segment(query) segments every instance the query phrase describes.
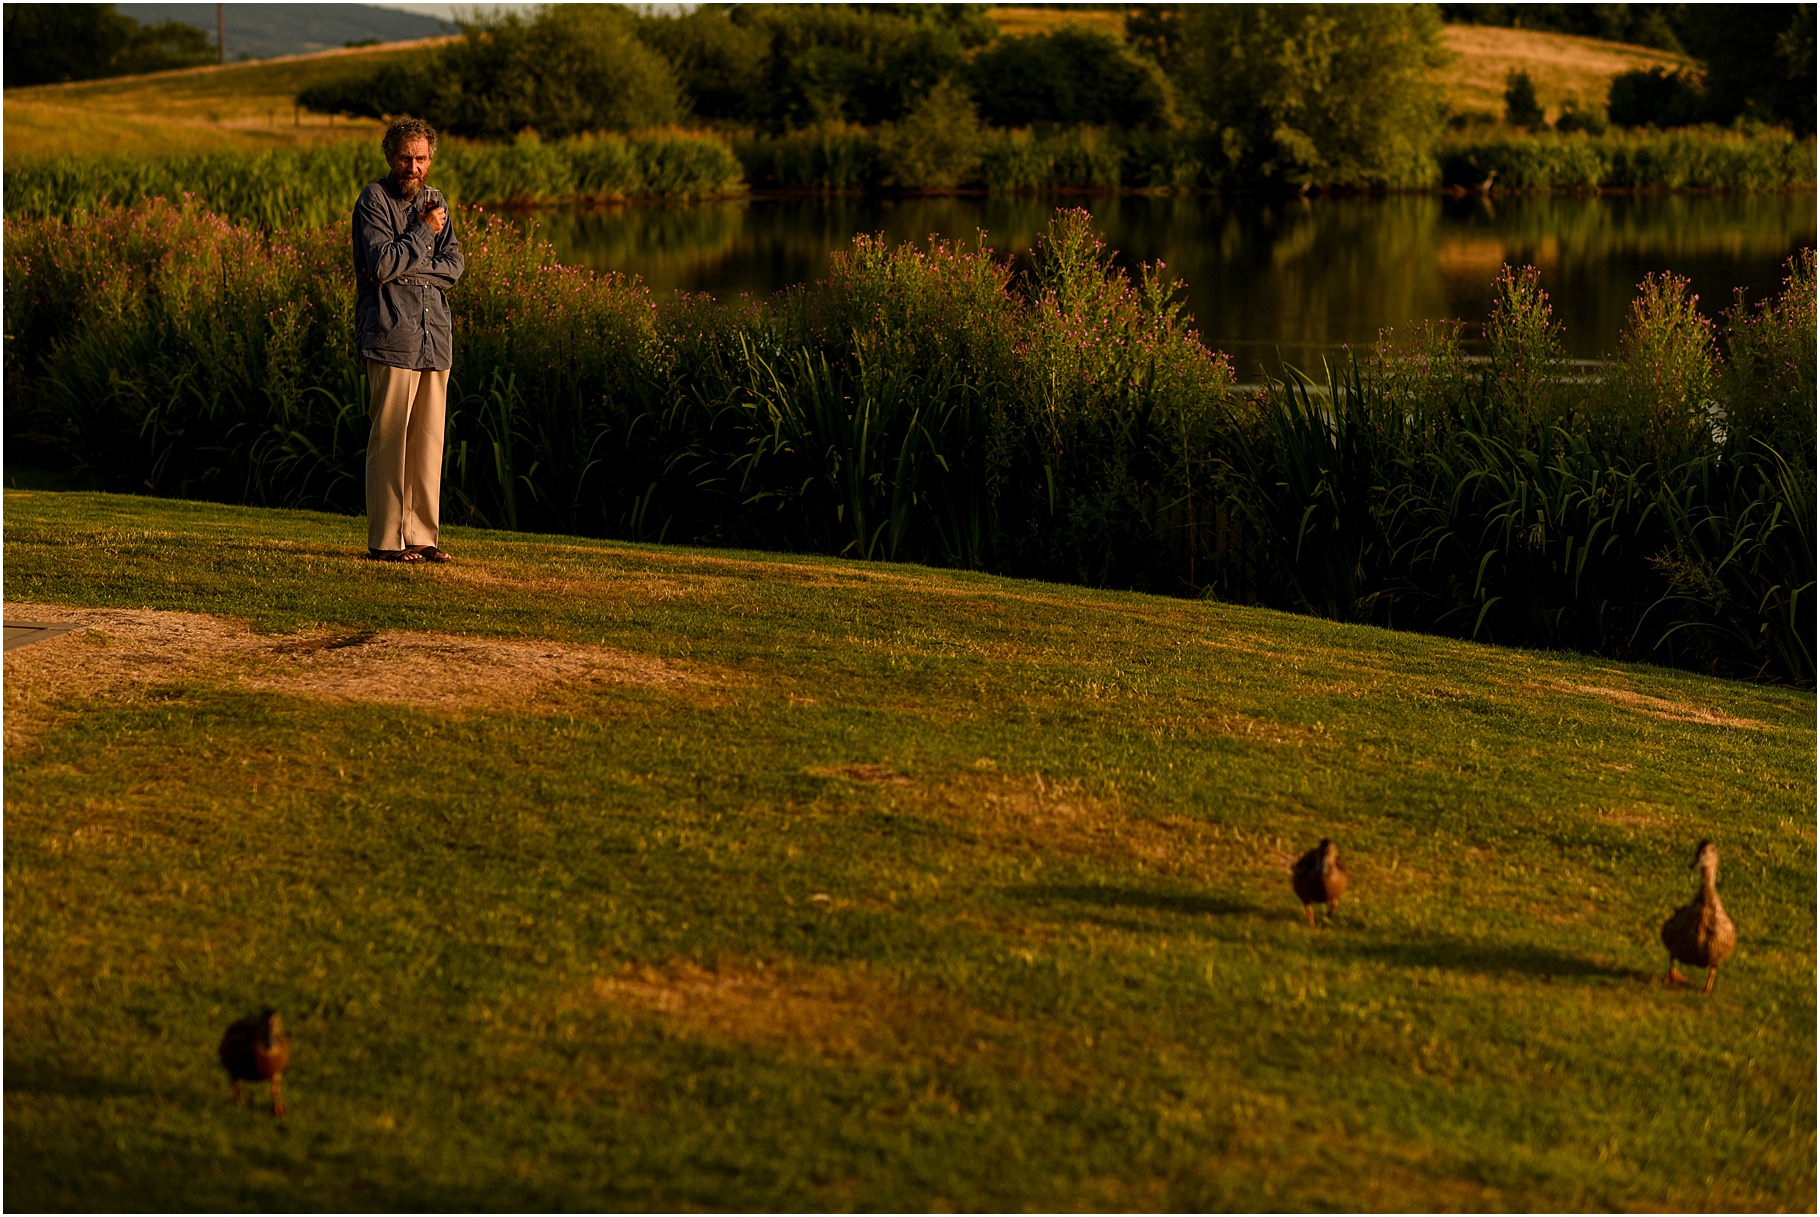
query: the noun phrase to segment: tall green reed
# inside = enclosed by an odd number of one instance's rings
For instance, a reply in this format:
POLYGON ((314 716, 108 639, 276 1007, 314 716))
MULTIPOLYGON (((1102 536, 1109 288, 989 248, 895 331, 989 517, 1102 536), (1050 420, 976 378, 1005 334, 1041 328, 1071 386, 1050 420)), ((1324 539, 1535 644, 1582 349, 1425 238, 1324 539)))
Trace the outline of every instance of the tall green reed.
MULTIPOLYGON (((155 157, 60 157, 5 169, 5 207, 8 218, 73 220, 149 198, 194 199, 231 221, 268 229, 322 226, 345 218, 361 188, 387 171, 376 142, 344 142, 274 150, 252 155, 214 152, 155 157)), ((545 143, 529 133, 508 144, 479 144, 447 139, 440 144, 433 180, 457 204, 552 203, 581 199, 698 198, 744 192, 744 174, 729 145, 716 135, 677 129, 628 134, 588 135, 545 143)))
MULTIPOLYGON (((1698 315, 1683 282, 1667 275, 1645 280, 1624 339, 1608 368, 1594 375, 1564 366, 1544 292, 1527 269, 1503 273, 1488 332, 1489 362, 1470 363, 1452 332, 1431 327, 1400 344, 1388 343, 1368 361, 1330 372, 1324 392, 1292 370, 1268 389, 1263 417, 1236 445, 1242 517, 1278 565, 1278 580, 1261 597, 1288 607, 1499 642, 1569 648, 1736 674, 1812 682, 1814 560, 1810 540, 1814 469, 1812 440, 1784 453, 1766 438, 1813 414, 1812 394, 1771 388, 1762 378, 1720 368, 1712 326, 1698 315), (1720 398, 1724 382, 1765 407, 1744 426, 1720 398)), ((1755 318, 1806 317, 1814 289, 1797 268, 1779 301, 1755 318)))
POLYGON ((1713 128, 1532 135, 1507 131, 1449 136, 1436 153, 1444 183, 1470 187, 1492 178, 1496 187, 1525 190, 1635 189, 1640 190, 1710 189, 1717 190, 1768 190, 1813 186, 1816 180, 1815 141, 1778 129, 1737 130, 1713 128))

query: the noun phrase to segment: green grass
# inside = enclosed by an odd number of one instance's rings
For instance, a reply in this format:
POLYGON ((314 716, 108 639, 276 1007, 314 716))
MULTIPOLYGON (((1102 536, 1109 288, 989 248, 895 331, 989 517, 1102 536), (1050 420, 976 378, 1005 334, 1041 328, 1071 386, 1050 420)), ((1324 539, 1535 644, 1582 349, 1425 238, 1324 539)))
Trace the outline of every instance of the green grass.
POLYGON ((86 494, 12 490, 4 499, 6 603, 209 613, 231 625, 212 646, 146 651, 118 624, 19 649, 6 657, 5 1186, 13 1209, 1811 1209, 1815 1200, 1814 695, 1328 623, 1258 610, 837 560, 450 530, 455 566, 418 570, 357 561, 363 526, 347 517, 86 494), (1657 925, 1695 886, 1687 863, 1703 835, 1723 849, 1720 886, 1742 938, 1712 997, 1662 988, 1657 925), (267 1002, 286 1014, 295 1048, 285 1121, 229 1107, 213 1047, 225 1023, 267 1002), (1305 930, 1284 867, 1323 834, 1337 838, 1355 878, 1332 932, 1305 930), (580 657, 607 675, 564 685, 538 679, 580 657), (442 703, 411 701, 468 670, 442 703))

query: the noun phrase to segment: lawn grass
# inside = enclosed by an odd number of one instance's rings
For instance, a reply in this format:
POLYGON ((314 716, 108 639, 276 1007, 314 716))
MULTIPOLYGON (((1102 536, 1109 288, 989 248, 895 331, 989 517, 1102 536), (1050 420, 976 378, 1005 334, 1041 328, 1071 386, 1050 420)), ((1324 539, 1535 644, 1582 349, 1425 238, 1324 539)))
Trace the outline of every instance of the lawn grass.
POLYGON ((12 1209, 1811 1209, 1815 1202, 1814 696, 1807 692, 1343 626, 1259 610, 836 560, 450 529, 453 566, 417 569, 358 561, 363 525, 345 517, 89 494, 13 490, 4 499, 7 616, 88 620, 89 627, 6 655, 5 1186, 12 1209), (1724 853, 1719 884, 1742 940, 1711 996, 1662 987, 1657 926, 1694 891, 1693 846, 1710 835, 1724 853), (286 1120, 230 1106, 213 1047, 225 1023, 266 1003, 285 1014, 294 1044, 286 1120), (1337 839, 1354 881, 1332 930, 1306 930, 1285 867, 1322 835, 1337 839))

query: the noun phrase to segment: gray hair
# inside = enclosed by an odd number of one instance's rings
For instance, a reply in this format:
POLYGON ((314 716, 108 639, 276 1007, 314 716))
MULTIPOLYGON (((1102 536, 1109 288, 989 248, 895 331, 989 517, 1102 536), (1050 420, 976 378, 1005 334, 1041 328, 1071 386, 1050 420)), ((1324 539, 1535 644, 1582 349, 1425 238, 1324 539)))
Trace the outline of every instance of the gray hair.
POLYGON ((437 132, 429 123, 419 119, 407 117, 396 120, 388 127, 383 138, 382 147, 385 156, 388 161, 409 141, 420 138, 426 139, 432 160, 436 154, 438 141, 437 132))

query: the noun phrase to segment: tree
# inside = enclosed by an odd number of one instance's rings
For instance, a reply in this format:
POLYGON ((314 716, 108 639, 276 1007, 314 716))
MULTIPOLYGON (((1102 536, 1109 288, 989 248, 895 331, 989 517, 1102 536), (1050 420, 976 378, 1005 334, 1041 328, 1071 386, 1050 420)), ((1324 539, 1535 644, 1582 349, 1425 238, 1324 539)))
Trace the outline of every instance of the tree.
POLYGON ((1804 133, 1813 132, 1815 103, 1815 6, 1811 4, 1688 6, 1682 21, 1682 39, 1689 53, 1702 61, 1704 91, 1714 120, 1724 123, 1742 117, 1789 125, 1804 133))
POLYGON ((4 86, 8 87, 79 80, 212 63, 217 54, 205 32, 171 20, 147 27, 118 12, 113 4, 8 4, 4 10, 4 86))
POLYGON ((770 34, 760 27, 733 19, 726 4, 706 4, 678 14, 647 14, 639 17, 636 27, 638 38, 664 55, 674 69, 693 114, 706 118, 749 119, 759 104, 766 62, 771 46, 770 34))
POLYGON ((550 4, 529 21, 513 13, 464 26, 464 38, 421 60, 384 66, 358 77, 330 82, 299 93, 298 102, 311 108, 378 117, 408 113, 432 116, 440 128, 457 135, 502 138, 530 129, 554 139, 586 131, 627 130, 676 122, 684 113, 679 85, 667 59, 635 37, 632 12, 615 5, 550 4))
POLYGON ((1150 57, 1168 72, 1173 72, 1177 65, 1180 38, 1181 6, 1174 4, 1142 3, 1126 9, 1124 19, 1125 37, 1136 49, 1150 57))
POLYGON ((679 86, 667 61, 635 38, 631 11, 615 5, 552 4, 527 23, 513 14, 466 30, 466 38, 444 50, 443 65, 450 88, 437 109, 446 128, 456 134, 501 137, 532 127, 544 136, 560 137, 593 130, 625 130, 674 122, 682 116, 679 86))
POLYGON ((1021 126, 1039 122, 1108 125, 1129 129, 1166 123, 1172 111, 1169 85, 1160 68, 1111 35, 1066 26, 1054 33, 1004 39, 978 53, 970 65, 971 86, 984 118, 997 126, 1021 126))
POLYGON ((756 120, 776 126, 792 126, 834 119, 873 125, 900 120, 941 81, 958 76, 965 68, 964 50, 977 35, 975 19, 964 9, 951 20, 939 16, 940 5, 753 4, 735 6, 731 18, 765 30, 770 42, 756 120))
POLYGON ((126 44, 115 56, 112 66, 114 74, 134 74, 210 64, 218 61, 218 51, 214 42, 203 29, 173 19, 150 25, 135 24, 126 44))
POLYGON ((1441 93, 1429 76, 1445 60, 1439 14, 1432 4, 1246 4, 1190 6, 1184 10, 1178 82, 1184 94, 1196 102, 1237 177, 1295 186, 1398 186, 1432 183, 1437 172, 1432 152, 1442 126, 1441 93))
POLYGON ((54 4, 9 4, 4 7, 4 85, 8 87, 94 78, 101 75, 129 36, 127 19, 121 18, 110 5, 54 4))

